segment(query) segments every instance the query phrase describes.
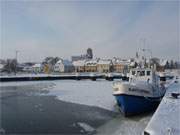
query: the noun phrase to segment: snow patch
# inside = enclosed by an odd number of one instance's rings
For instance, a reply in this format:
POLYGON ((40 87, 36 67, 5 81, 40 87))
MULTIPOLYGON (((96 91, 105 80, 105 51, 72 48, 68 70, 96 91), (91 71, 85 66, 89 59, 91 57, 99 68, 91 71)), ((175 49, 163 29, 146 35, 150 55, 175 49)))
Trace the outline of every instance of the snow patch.
POLYGON ((56 86, 52 89, 49 92, 50 95, 54 95, 58 98, 57 99, 68 102, 86 105, 90 106, 94 106, 98 107, 112 111, 114 111, 116 110, 114 106, 116 103, 114 96, 112 94, 113 90, 112 89, 112 82, 104 81, 96 81, 84 80, 82 81, 56 81, 54 82, 56 86))
POLYGON ((83 122, 78 122, 77 125, 84 129, 86 132, 94 132, 96 130, 88 124, 83 122))

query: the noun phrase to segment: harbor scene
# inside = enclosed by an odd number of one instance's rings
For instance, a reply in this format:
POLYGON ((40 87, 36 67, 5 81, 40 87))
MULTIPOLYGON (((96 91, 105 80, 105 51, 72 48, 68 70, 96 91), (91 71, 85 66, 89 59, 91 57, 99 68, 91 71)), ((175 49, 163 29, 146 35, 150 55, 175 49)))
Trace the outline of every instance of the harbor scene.
MULTIPOLYGON (((112 134, 114 135, 123 134, 131 135, 132 134, 141 134, 144 130, 148 124, 156 110, 129 117, 125 117, 120 111, 115 99, 112 95, 112 81, 109 81, 100 79, 95 81, 89 80, 67 80, 45 81, 41 81, 33 82, 35 81, 23 82, 5 82, 1 83, 1 124, 3 128, 1 133, 4 134, 49 134, 112 134), (131 126, 131 130, 127 127, 131 126)), ((175 92, 179 92, 179 83, 173 83, 170 90, 174 89, 175 92)), ((168 134, 168 127, 167 129, 166 129, 168 134)), ((180 131, 175 131, 178 133, 180 131)))
POLYGON ((24 1, 18 0, 14 1, 6 0, 0 1, 1 14, 0 53, 0 135, 180 135, 180 57, 179 34, 179 1, 124 1, 120 0, 116 1, 88 1, 84 0, 80 1, 63 1, 59 0, 55 1, 24 1))

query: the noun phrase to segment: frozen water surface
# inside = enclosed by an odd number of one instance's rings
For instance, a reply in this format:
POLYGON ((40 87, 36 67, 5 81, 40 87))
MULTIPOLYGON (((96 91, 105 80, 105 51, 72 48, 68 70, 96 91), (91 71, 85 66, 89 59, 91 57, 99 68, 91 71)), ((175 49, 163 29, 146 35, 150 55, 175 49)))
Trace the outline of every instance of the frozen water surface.
POLYGON ((55 95, 60 100, 81 104, 103 108, 108 110, 115 111, 114 104, 115 106, 116 102, 112 94, 112 82, 108 81, 101 80, 95 81, 83 80, 85 81, 54 81, 55 86, 49 91, 50 96, 51 95, 55 95))
POLYGON ((36 81, 30 82, 12 82, 0 83, 1 89, 0 93, 4 92, 8 92, 9 89, 11 93, 15 88, 19 89, 19 91, 28 91, 29 95, 29 91, 33 91, 33 95, 35 90, 36 95, 37 94, 41 93, 41 95, 52 95, 57 97, 57 99, 69 102, 98 107, 113 111, 115 110, 113 106, 117 103, 116 102, 112 94, 112 82, 108 81, 100 80, 96 81, 84 80, 79 81, 73 80, 59 80, 55 81, 40 81, 34 82, 36 81), (4 91, 2 90, 5 89, 4 91))
MULTIPOLYGON (((144 129, 151 118, 153 114, 152 113, 144 115, 137 116, 130 118, 126 118, 119 112, 117 108, 115 99, 113 95, 112 94, 113 90, 112 89, 112 81, 98 80, 97 81, 85 80, 75 81, 77 80, 58 80, 54 81, 46 81, 20 82, 16 82, 0 83, 1 88, 0 92, 4 97, 9 95, 13 93, 14 91, 15 95, 18 90, 18 94, 25 93, 28 95, 35 94, 33 95, 46 96, 55 96, 58 100, 67 102, 80 104, 84 105, 97 107, 101 108, 118 113, 117 117, 114 118, 108 122, 97 129, 97 134, 110 135, 110 134, 119 135, 125 135, 123 134, 130 135, 137 135, 141 134, 144 129)), ((91 132, 94 130, 92 125, 88 123, 79 121, 81 122, 78 123, 78 121, 75 125, 80 127, 83 128, 82 133, 90 131, 91 132)), ((99 115, 99 113, 90 113, 86 112, 88 117, 95 117, 90 115, 96 115, 96 118, 100 119, 104 119, 105 115, 99 115)), ((41 104, 37 103, 35 107, 36 108, 42 108, 41 104)), ((76 116, 76 112, 72 115, 76 116)), ((77 115, 79 115, 78 112, 77 115)))

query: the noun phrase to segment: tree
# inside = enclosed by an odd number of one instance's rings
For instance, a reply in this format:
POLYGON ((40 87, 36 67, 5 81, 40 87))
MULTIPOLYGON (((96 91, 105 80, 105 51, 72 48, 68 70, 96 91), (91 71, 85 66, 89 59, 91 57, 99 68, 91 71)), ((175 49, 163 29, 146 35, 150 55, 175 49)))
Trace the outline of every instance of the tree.
POLYGON ((169 69, 170 67, 170 65, 168 61, 167 60, 165 67, 165 69, 169 69))
POLYGON ((174 67, 174 61, 172 59, 170 62, 170 68, 173 69, 174 67))
POLYGON ((174 68, 177 69, 178 67, 177 61, 175 62, 174 63, 174 68))
POLYGON ((5 68, 7 72, 11 73, 12 72, 16 73, 17 65, 17 60, 15 59, 7 59, 6 63, 4 67, 5 68))

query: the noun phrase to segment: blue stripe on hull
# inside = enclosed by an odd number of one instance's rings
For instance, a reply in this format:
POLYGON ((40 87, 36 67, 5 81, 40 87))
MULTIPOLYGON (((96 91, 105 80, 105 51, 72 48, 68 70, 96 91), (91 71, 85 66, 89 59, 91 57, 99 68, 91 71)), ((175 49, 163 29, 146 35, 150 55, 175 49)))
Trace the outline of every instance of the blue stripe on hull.
POLYGON ((158 106, 160 102, 160 98, 147 98, 138 96, 134 96, 122 94, 123 95, 115 95, 117 102, 121 110, 125 116, 137 114, 145 112, 147 112, 155 110, 157 106, 158 106))

